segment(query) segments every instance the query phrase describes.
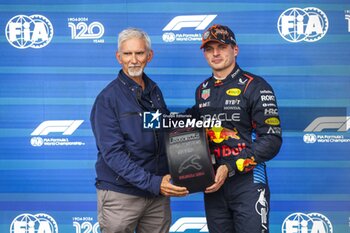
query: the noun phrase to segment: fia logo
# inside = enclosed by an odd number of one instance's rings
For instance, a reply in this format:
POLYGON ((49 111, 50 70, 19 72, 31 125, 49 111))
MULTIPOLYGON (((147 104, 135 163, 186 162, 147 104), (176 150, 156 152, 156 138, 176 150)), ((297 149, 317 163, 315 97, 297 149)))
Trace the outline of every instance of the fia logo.
POLYGON ((58 233, 58 226, 56 222, 52 217, 48 215, 43 213, 40 213, 35 215, 29 214, 22 214, 16 217, 12 222, 10 228, 10 233, 58 233))
POLYGON ((280 35, 286 40, 293 43, 298 42, 304 41, 309 42, 314 42, 320 40, 327 32, 329 24, 328 19, 325 13, 319 9, 312 7, 302 9, 300 8, 290 8, 283 12, 280 16, 278 20, 277 27, 280 35))
POLYGON ((9 43, 14 47, 19 49, 32 48, 42 48, 49 44, 53 36, 54 32, 53 27, 50 21, 45 17, 41 15, 33 15, 29 16, 23 15, 17 15, 10 19, 7 24, 5 29, 6 37, 9 43))
POLYGON ((306 143, 312 143, 310 144, 315 143, 317 142, 317 135, 313 134, 305 134, 303 137, 303 141, 306 143))
POLYGON ((329 233, 333 233, 333 228, 331 223, 327 217, 319 213, 312 213, 308 214, 300 213, 294 213, 290 215, 284 220, 284 221, 282 225, 282 233, 306 233, 310 232, 312 233, 316 232, 329 233))
POLYGON ((163 114, 161 114, 158 109, 156 112, 144 112, 143 115, 143 128, 146 129, 159 129, 161 125, 160 122, 160 116, 163 114))
MULTIPOLYGON (((99 22, 93 22, 89 24, 86 22, 80 22, 76 23, 72 22, 77 18, 69 18, 68 26, 71 30, 71 38, 76 40, 89 39, 97 39, 101 38, 104 34, 105 29, 103 25, 99 22)), ((82 18, 82 20, 87 20, 86 18, 82 18)), ((79 17, 77 20, 81 20, 79 17)))

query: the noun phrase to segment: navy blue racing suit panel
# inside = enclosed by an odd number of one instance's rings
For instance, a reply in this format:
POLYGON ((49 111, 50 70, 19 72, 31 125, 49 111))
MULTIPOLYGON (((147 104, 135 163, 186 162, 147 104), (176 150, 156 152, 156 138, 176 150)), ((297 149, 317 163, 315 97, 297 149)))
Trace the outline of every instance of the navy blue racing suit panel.
POLYGON ((226 181, 222 187, 216 192, 204 195, 206 215, 208 223, 208 228, 211 233, 220 233, 224 232, 237 233, 269 233, 270 192, 268 185, 260 183, 252 183, 252 178, 251 174, 240 174, 240 177, 235 177, 226 181))
POLYGON ((236 168, 236 161, 241 158, 249 158, 253 156, 256 162, 260 163, 272 159, 278 153, 282 143, 282 134, 276 98, 272 87, 262 78, 244 71, 236 64, 235 68, 226 79, 219 81, 212 76, 197 87, 196 94, 196 105, 186 112, 205 120, 213 119, 221 121, 221 127, 214 127, 207 130, 209 141, 210 151, 215 155, 218 164, 225 164, 229 163, 232 168, 236 168))

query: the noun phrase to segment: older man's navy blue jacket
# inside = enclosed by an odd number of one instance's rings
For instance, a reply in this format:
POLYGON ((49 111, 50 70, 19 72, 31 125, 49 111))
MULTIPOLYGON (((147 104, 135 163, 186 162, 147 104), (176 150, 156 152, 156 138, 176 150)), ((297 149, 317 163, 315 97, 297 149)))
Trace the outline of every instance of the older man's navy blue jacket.
POLYGON ((92 109, 90 119, 92 128, 96 141, 98 152, 98 156, 96 164, 96 187, 99 189, 110 190, 123 193, 140 196, 146 196, 159 195, 162 176, 168 173, 168 169, 163 137, 163 133, 159 130, 147 129, 143 129, 143 112, 160 110, 163 113, 167 113, 166 105, 159 87, 143 73, 143 78, 146 86, 144 90, 135 82, 126 76, 124 72, 120 71, 118 78, 114 80, 106 87, 101 92, 96 99, 92 109))

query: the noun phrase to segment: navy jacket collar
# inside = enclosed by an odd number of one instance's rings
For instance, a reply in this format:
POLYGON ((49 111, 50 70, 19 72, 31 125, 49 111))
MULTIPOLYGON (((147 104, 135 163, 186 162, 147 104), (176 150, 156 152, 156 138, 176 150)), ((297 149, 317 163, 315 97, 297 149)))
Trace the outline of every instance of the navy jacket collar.
MULTIPOLYGON (((135 89, 141 88, 139 84, 138 84, 133 80, 127 76, 123 70, 120 70, 118 77, 122 83, 130 88, 137 88, 135 89)), ((151 81, 145 73, 143 73, 143 77, 142 77, 144 81, 145 85, 145 90, 143 91, 145 95, 146 94, 149 93, 152 89, 155 84, 152 80, 151 81)))

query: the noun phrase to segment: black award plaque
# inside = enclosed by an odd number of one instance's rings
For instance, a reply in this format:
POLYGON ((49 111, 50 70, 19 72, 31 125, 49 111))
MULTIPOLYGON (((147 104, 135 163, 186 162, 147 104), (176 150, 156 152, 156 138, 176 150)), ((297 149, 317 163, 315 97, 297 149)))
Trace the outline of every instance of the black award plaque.
POLYGON ((201 128, 176 128, 170 130, 166 135, 166 145, 169 168, 172 179, 174 185, 186 187, 189 191, 191 193, 204 191, 206 188, 214 183, 215 175, 208 146, 208 143, 205 129, 201 128))

